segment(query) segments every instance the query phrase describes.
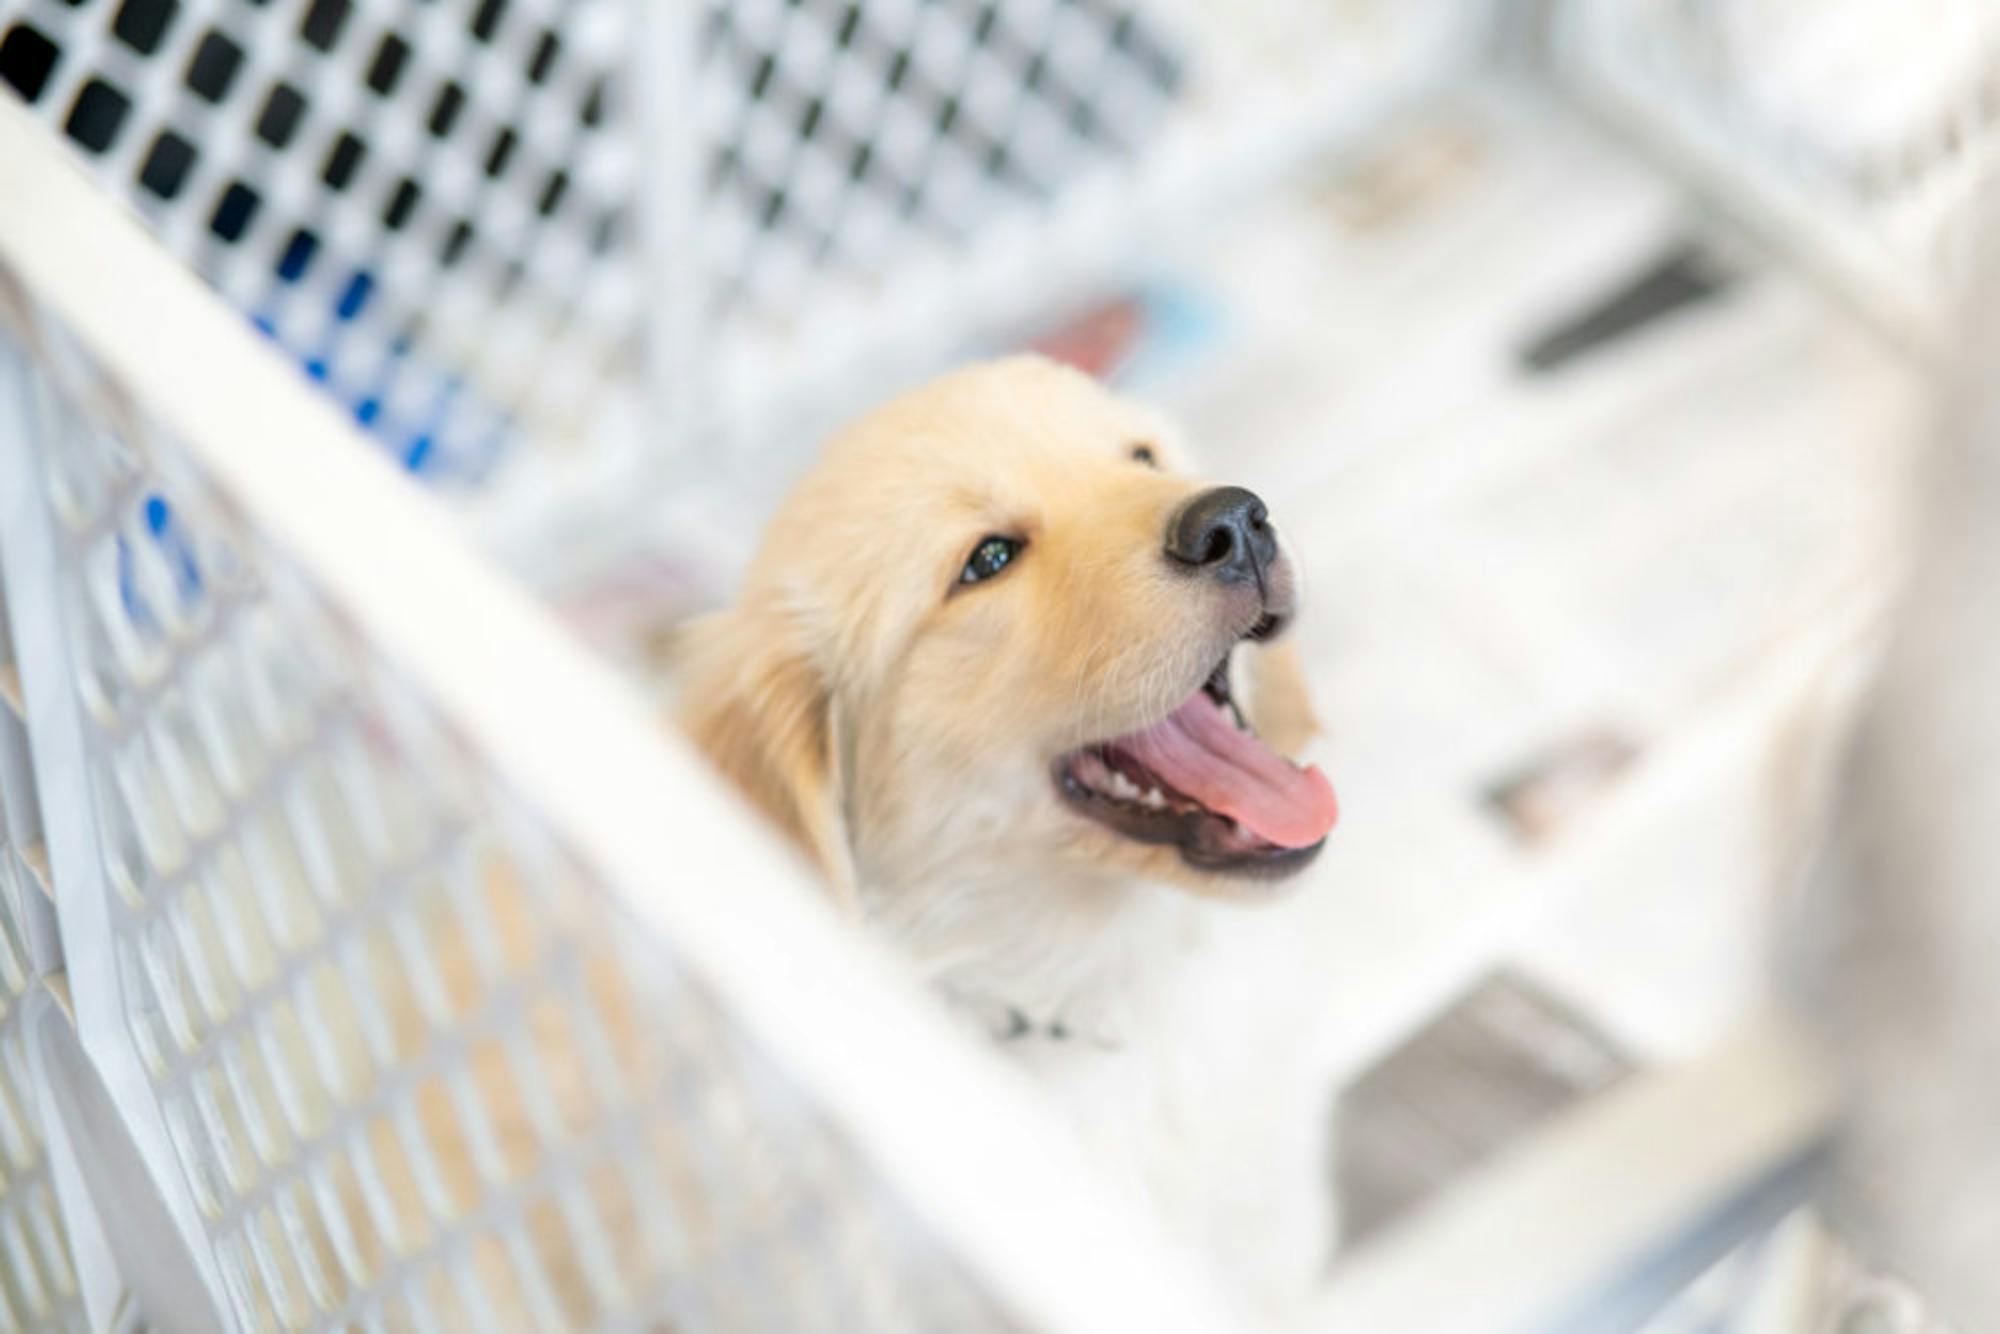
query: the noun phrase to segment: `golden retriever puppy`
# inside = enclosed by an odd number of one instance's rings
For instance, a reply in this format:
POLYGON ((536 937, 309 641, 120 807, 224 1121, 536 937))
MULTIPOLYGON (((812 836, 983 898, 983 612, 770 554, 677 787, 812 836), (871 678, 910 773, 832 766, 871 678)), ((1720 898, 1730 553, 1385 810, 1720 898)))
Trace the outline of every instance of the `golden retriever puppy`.
MULTIPOLYGON (((1202 1100, 1229 1056, 1160 1055, 1156 998, 1174 989, 1204 902, 1269 899, 1317 853, 1337 818, 1335 794, 1321 771, 1290 759, 1315 726, 1291 648, 1276 643, 1296 614, 1299 581, 1273 518, 1255 494, 1191 476, 1174 433, 1155 415, 1054 362, 1024 356, 964 369, 884 405, 839 434, 772 520, 736 605, 689 627, 680 682, 680 720, 699 746, 821 869, 834 894, 897 944, 946 998, 1062 1088, 1093 1137, 1141 1141, 1169 1121, 1184 1140, 1188 1099, 1202 1100), (1170 1064, 1198 1087, 1175 1094, 1170 1064)), ((1282 1135, 1289 1164, 1275 1176, 1305 1197, 1325 1193, 1324 1177, 1297 1157, 1311 1129, 1282 1135)), ((1159 1197, 1161 1175, 1143 1162, 1135 1171, 1159 1197)), ((1223 1138, 1237 1140, 1247 1121, 1225 1116, 1223 1138)), ((1186 1145, 1161 1151, 1186 1176, 1186 1145)), ((1312 1106, 1299 1125, 1323 1127, 1326 1107, 1312 1106)), ((1290 1248, 1317 1256, 1315 1237, 1290 1248)))

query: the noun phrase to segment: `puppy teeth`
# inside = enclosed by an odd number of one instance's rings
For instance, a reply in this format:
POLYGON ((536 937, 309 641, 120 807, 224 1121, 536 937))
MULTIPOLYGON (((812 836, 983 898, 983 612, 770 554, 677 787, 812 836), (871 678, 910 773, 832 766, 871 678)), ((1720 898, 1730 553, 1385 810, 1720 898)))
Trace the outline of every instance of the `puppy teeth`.
POLYGON ((1110 783, 1110 789, 1113 795, 1125 800, 1137 800, 1140 794, 1135 784, 1122 773, 1113 771, 1110 783))
POLYGON ((1076 778, 1087 786, 1096 787, 1105 782, 1111 772, 1105 764, 1095 756, 1087 754, 1078 758, 1072 771, 1076 778))
POLYGON ((1165 804, 1164 794, 1156 787, 1144 793, 1141 799, 1142 803, 1150 808, 1157 809, 1163 808, 1165 804))

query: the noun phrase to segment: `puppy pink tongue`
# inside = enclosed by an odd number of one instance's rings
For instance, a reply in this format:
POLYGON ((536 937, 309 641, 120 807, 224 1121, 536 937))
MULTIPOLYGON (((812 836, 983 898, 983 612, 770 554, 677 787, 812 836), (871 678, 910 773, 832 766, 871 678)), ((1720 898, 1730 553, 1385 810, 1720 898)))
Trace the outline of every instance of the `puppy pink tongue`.
POLYGON ((1337 821, 1338 805, 1331 784, 1317 767, 1301 768, 1290 763, 1252 735, 1237 728, 1221 707, 1203 691, 1199 691, 1162 722, 1114 742, 1171 786, 1211 810, 1230 817, 1266 841, 1284 848, 1308 847, 1325 837, 1337 821))

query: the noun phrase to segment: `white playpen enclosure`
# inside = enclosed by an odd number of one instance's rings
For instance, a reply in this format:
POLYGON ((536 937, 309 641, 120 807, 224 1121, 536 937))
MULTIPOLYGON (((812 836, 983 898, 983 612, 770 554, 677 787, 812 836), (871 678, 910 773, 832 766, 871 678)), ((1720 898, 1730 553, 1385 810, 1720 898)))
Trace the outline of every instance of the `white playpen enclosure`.
MULTIPOLYGON (((1177 224, 1352 136, 1477 59, 1491 16, 1484 4, 1131 5, 1110 1, 623 4, 593 0, 19 0, 0 12, 0 491, 0 1326, 39 1327, 1223 1330, 1232 1317, 1200 1276, 1094 1189, 1042 1108, 910 997, 620 682, 464 543, 466 531, 515 556, 593 516, 761 464, 772 424, 924 365, 1069 282, 1115 268, 1131 233, 1177 224)), ((1322 1328, 1382 1329, 1480 1312, 1521 1327, 1592 1301, 1672 1230, 1795 1170, 1817 1135, 1823 1096, 1776 1041, 1755 1038, 1687 1077, 1747 1108, 1738 1139, 1685 1146, 1665 1134, 1690 1085, 1639 1086, 1531 1172, 1460 1206, 1330 1288, 1322 1328), (1553 1236, 1564 1244, 1473 1297, 1439 1292, 1424 1271, 1476 1260, 1480 1221, 1528 1206, 1560 1221, 1619 1138, 1652 1134, 1660 1166, 1649 1197, 1553 1236)), ((1556 19, 1565 62, 1601 71, 1619 21, 1701 24, 1700 7, 1628 2, 1556 19)), ((1864 227, 1819 209, 1850 254, 1864 227)))

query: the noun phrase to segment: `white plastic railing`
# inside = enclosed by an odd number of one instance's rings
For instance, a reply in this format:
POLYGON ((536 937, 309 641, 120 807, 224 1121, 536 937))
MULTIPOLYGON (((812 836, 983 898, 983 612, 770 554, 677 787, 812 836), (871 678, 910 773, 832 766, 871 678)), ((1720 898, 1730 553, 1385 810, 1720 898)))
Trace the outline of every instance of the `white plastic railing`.
MULTIPOLYGON (((58 1206, 47 1143, 53 1123, 36 1072, 31 1032, 40 979, 61 969, 61 953, 56 934, 42 823, 31 772, 23 704, 11 638, 6 625, 6 599, 0 595, 0 1183, 0 1328, 90 1329, 71 1232, 58 1206)), ((4 592, 4 566, 0 566, 0 592, 4 592)))
POLYGON ((1567 0, 1556 9, 1555 52, 1560 72, 1588 103, 1703 189, 1711 200, 1758 231, 1783 258, 1800 262, 1896 337, 1920 351, 1932 351, 1952 326, 1966 273, 1975 196, 2000 165, 2000 11, 1986 0, 1729 0, 1696 6, 1665 0, 1567 0))
POLYGON ((785 856, 617 681, 455 541, 438 515, 261 341, 101 195, 27 115, 0 105, 0 274, 7 325, 0 339, 0 566, 69 992, 85 1063, 47 1061, 82 1145, 75 1174, 115 1254, 152 1256, 122 1276, 162 1327, 495 1327, 1227 1329, 1231 1320, 1200 1279, 1107 1201, 1038 1103, 956 1035, 815 897, 785 856))
MULTIPOLYGON (((1604 1334, 1640 1328, 1709 1268, 1808 1200, 1829 1144, 1835 1092, 1815 1050, 1783 1018, 1752 1016, 1709 1051, 1682 1065, 1642 1073, 1587 1101, 1457 1183, 1445 1196, 1343 1262, 1299 1330, 1413 1334, 1458 1331, 1515 1334, 1604 1334)), ((1815 1306, 1821 1294, 1805 1292, 1797 1298, 1815 1306)))

